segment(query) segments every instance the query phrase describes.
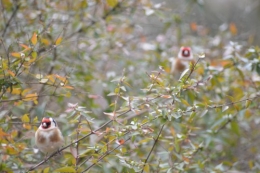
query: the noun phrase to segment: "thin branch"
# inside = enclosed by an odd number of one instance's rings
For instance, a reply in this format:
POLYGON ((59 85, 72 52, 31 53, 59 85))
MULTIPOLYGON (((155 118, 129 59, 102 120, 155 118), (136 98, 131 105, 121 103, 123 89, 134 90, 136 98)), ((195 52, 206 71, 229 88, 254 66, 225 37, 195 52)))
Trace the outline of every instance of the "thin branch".
POLYGON ((116 114, 115 114, 117 107, 118 100, 120 95, 121 88, 120 88, 125 76, 124 77, 125 71, 125 69, 123 69, 122 75, 119 81, 117 86, 118 90, 118 92, 116 94, 116 98, 114 102, 114 106, 113 117, 114 121, 116 118, 116 114))
MULTIPOLYGON (((76 171, 78 169, 79 159, 80 159, 79 156, 79 143, 80 142, 76 143, 76 161, 75 165, 76 169, 75 167, 76 171)), ((80 139, 79 138, 80 133, 81 121, 81 115, 82 117, 81 113, 79 116, 79 120, 77 128, 76 132, 77 130, 76 136, 76 140, 80 139)))
POLYGON ((49 95, 45 94, 47 95, 40 95, 36 96, 24 97, 15 99, 1 100, 0 103, 6 102, 17 101, 27 99, 37 98, 40 97, 53 96, 64 96, 62 95, 49 95))
MULTIPOLYGON (((150 87, 148 91, 149 93, 152 89, 158 78, 161 74, 163 71, 163 70, 161 67, 160 70, 157 75, 152 81, 151 87, 150 87)), ((151 77, 150 76, 150 78, 151 78, 151 77)))
POLYGON ((142 169, 141 173, 143 173, 143 172, 148 160, 149 160, 149 158, 155 146, 159 139, 160 135, 161 134, 163 129, 165 125, 166 124, 163 124, 157 137, 155 140, 153 145, 144 163, 143 169, 142 169))
POLYGON ((8 28, 9 27, 12 20, 15 16, 21 6, 21 4, 17 4, 19 5, 16 5, 14 10, 11 16, 7 22, 3 31, 2 35, 0 36, 4 37, 8 28))
POLYGON ((195 64, 192 64, 192 66, 191 70, 189 74, 185 80, 184 83, 189 79, 191 75, 194 71, 196 66, 202 58, 198 58, 198 59, 195 64))
MULTIPOLYGON (((82 173, 87 171, 94 166, 99 162, 105 157, 109 155, 121 146, 123 145, 123 144, 119 144, 118 146, 111 150, 105 153, 101 156, 100 156, 98 160, 91 165, 86 169, 82 171, 82 173)), ((124 144, 128 141, 132 138, 130 136, 129 138, 125 140, 124 144)))

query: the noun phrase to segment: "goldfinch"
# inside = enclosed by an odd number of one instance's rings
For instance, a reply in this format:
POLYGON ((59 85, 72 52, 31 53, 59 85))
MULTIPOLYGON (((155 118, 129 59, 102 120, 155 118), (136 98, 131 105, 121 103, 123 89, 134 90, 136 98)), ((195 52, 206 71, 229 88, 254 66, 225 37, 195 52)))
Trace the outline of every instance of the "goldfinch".
POLYGON ((194 63, 193 55, 190 47, 181 47, 179 53, 178 52, 178 57, 173 60, 172 62, 171 73, 176 73, 176 72, 180 73, 184 71, 185 69, 189 68, 190 61, 192 63, 194 63))
POLYGON ((35 134, 35 142, 40 151, 47 155, 48 154, 50 154, 58 150, 63 145, 64 141, 63 135, 62 134, 56 122, 53 118, 48 117, 44 117, 42 120, 40 125, 35 134))

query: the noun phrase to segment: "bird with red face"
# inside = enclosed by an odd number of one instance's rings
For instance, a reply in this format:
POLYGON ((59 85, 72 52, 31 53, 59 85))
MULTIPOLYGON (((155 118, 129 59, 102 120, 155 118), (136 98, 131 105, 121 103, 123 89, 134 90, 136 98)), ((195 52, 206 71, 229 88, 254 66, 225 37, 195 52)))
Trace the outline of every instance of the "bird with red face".
POLYGON ((189 68, 190 63, 193 63, 194 65, 194 60, 192 51, 190 47, 181 47, 178 54, 178 57, 173 60, 172 62, 171 73, 177 73, 175 72, 179 73, 183 72, 185 69, 189 68))
POLYGON ((62 134, 56 122, 53 118, 48 117, 44 117, 42 120, 40 125, 35 134, 35 140, 36 144, 40 151, 47 155, 48 154, 50 154, 58 150, 63 145, 64 141, 63 135, 62 134))

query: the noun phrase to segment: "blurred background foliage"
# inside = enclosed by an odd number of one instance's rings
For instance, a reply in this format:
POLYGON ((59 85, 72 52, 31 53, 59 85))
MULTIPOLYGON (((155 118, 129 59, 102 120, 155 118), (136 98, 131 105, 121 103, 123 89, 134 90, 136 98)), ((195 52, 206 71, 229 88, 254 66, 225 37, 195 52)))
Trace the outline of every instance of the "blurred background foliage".
POLYGON ((256 0, 222 1, 188 0, 184 1, 172 0, 75 0, 54 1, 18 0, 1 0, 0 29, 1 38, 0 47, 0 139, 1 143, 0 150, 1 155, 0 172, 25 172, 34 167, 32 172, 81 172, 85 171, 92 172, 226 172, 230 171, 255 172, 260 171, 259 152, 259 92, 260 56, 259 15, 260 2, 256 0), (66 139, 66 146, 71 146, 63 151, 62 159, 51 158, 43 164, 35 167, 45 156, 37 150, 34 141, 34 134, 43 116, 50 116, 56 119, 66 139), (190 46, 198 63, 181 75, 170 73, 170 62, 177 54, 180 46, 190 46), (73 142, 85 136, 87 136, 78 142, 78 148, 73 142))

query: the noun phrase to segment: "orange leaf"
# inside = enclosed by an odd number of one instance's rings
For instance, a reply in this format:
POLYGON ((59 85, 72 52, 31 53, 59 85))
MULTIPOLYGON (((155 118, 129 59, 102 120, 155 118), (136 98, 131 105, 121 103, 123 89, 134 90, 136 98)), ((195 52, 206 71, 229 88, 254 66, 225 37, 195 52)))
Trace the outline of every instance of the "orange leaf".
POLYGON ((165 98, 171 98, 173 96, 169 95, 163 95, 160 97, 165 98))
POLYGON ((119 141, 118 139, 116 143, 120 144, 118 145, 122 145, 126 142, 125 141, 124 139, 120 139, 119 141))
POLYGON ((63 76, 56 75, 56 79, 57 77, 60 81, 64 82, 68 79, 65 77, 61 77, 63 76))
POLYGON ((13 77, 16 75, 10 70, 7 70, 9 74, 13 77))
POLYGON ((64 88, 70 89, 74 89, 74 87, 70 86, 64 86, 64 88))
POLYGON ((59 45, 61 43, 62 39, 62 37, 61 37, 57 38, 57 39, 55 43, 55 45, 59 45))
POLYGON ((28 94, 24 97, 26 98, 23 98, 24 101, 32 101, 37 99, 38 98, 37 93, 33 93, 35 94, 28 94))
POLYGON ((46 45, 50 45, 50 41, 47 39, 43 38, 42 37, 41 42, 46 45))
POLYGON ((193 31, 197 31, 197 24, 195 22, 191 22, 190 25, 191 30, 193 31))
POLYGON ((25 123, 23 124, 23 128, 24 128, 28 130, 32 129, 31 128, 31 125, 27 123, 25 123))
POLYGON ((3 131, 2 130, 0 127, 0 137, 7 136, 9 136, 9 134, 8 134, 3 131))
POLYGON ((19 44, 20 46, 26 49, 30 49, 31 48, 26 45, 24 44, 19 44))
POLYGON ((17 95, 21 94, 21 88, 12 88, 12 92, 11 92, 11 88, 10 90, 9 87, 7 91, 13 93, 11 94, 16 94, 17 95))
POLYGON ((232 35, 237 35, 237 29, 236 24, 232 22, 232 23, 229 24, 229 29, 232 35))
POLYGON ((32 44, 35 45, 37 44, 37 34, 35 33, 33 33, 33 35, 31 39, 32 44))
POLYGON ((22 57, 21 56, 21 53, 15 52, 11 53, 12 56, 18 58, 22 57))

